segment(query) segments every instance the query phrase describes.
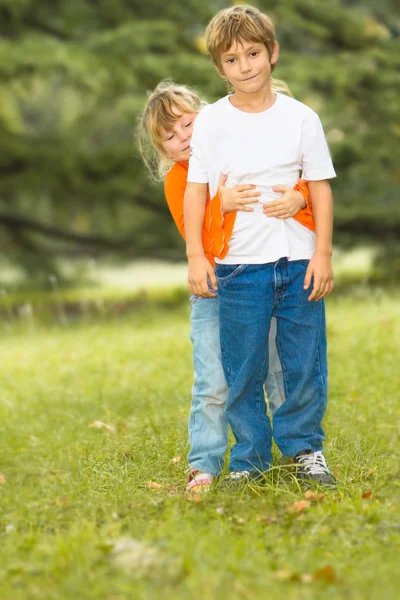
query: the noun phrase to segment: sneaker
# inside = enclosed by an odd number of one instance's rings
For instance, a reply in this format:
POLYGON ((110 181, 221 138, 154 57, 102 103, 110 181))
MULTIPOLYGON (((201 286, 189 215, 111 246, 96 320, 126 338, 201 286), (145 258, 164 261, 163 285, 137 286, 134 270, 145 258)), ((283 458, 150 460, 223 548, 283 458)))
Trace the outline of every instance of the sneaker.
POLYGON ((333 474, 329 469, 327 465, 324 457, 321 451, 312 452, 311 450, 305 450, 298 453, 293 459, 294 463, 297 467, 296 475, 299 480, 303 482, 313 482, 317 484, 334 487, 336 486, 336 480, 333 474))
POLYGON ((191 493, 201 493, 209 491, 214 478, 211 474, 194 469, 189 468, 188 473, 188 483, 186 487, 186 492, 191 493))
POLYGON ((241 471, 234 471, 229 473, 222 481, 220 485, 225 488, 231 487, 236 488, 240 487, 248 483, 254 481, 261 480, 263 476, 262 473, 254 472, 250 472, 246 470, 241 471))

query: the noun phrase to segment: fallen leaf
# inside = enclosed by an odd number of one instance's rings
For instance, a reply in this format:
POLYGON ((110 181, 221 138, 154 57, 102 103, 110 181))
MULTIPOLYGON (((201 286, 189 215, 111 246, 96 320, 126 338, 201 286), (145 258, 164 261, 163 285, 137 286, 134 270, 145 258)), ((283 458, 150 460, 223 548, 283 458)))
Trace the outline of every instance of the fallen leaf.
POLYGON ((0 473, 0 484, 2 484, 6 483, 6 478, 4 474, 0 473))
POLYGON ((102 429, 108 433, 116 433, 116 429, 114 425, 107 424, 99 420, 95 420, 87 427, 97 429, 102 429))
POLYGON ((304 497, 308 500, 316 502, 318 502, 322 501, 325 497, 326 496, 322 493, 317 493, 309 490, 304 493, 304 497))
POLYGON ((292 580, 295 575, 293 572, 283 570, 279 570, 275 572, 275 575, 278 579, 283 580, 292 580))
POLYGON ((288 512, 300 513, 307 509, 311 506, 311 502, 307 500, 302 500, 295 502, 293 505, 288 508, 288 512))
POLYGON ((69 502, 69 498, 65 497, 59 497, 56 499, 56 503, 59 504, 67 504, 69 502))
POLYGON ((241 525, 245 523, 245 519, 244 518, 235 516, 234 519, 234 520, 237 524, 241 525))
POLYGON ((275 574, 276 577, 282 581, 300 581, 303 583, 310 583, 314 580, 314 576, 310 574, 306 573, 301 573, 283 570, 278 570, 275 574))
POLYGON ((313 578, 317 581, 324 581, 332 583, 334 583, 337 581, 337 577, 335 569, 331 566, 329 565, 325 565, 327 566, 322 567, 315 572, 313 578))
POLYGON ((170 461, 172 464, 176 464, 180 462, 181 460, 181 456, 177 456, 173 457, 170 461))
POLYGON ((199 494, 195 493, 191 493, 187 495, 186 498, 188 502, 201 503, 204 501, 203 497, 199 494))
POLYGON ((372 491, 367 491, 362 494, 362 499, 371 499, 373 495, 372 491))
POLYGON ((111 555, 115 564, 122 569, 138 576, 144 576, 150 573, 160 563, 160 557, 158 549, 147 544, 130 538, 120 538, 114 542, 111 555))
POLYGON ((148 487, 152 489, 160 489, 164 488, 164 485, 157 483, 158 482, 149 481, 147 485, 147 487, 148 487))
POLYGON ((266 515, 260 515, 256 517, 256 521, 260 523, 268 525, 276 522, 278 518, 266 515))

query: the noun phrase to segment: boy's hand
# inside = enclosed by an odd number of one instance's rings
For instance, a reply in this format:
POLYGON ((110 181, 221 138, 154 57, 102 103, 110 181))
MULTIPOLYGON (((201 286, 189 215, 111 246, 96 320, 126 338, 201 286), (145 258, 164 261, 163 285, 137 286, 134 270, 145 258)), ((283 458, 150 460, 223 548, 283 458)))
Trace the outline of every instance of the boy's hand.
POLYGON ((191 293, 197 296, 208 298, 214 297, 216 295, 217 285, 217 280, 213 269, 210 263, 204 255, 200 255, 195 257, 189 258, 188 263, 188 286, 191 293), (210 291, 208 284, 208 280, 210 280, 211 286, 214 291, 210 291))
POLYGON ((274 217, 280 219, 286 219, 295 216, 297 212, 306 206, 306 203, 302 193, 286 186, 277 186, 273 188, 275 192, 280 192, 284 195, 277 200, 264 204, 263 211, 268 217, 274 217))
POLYGON ((333 271, 331 263, 331 258, 329 254, 315 253, 309 263, 304 282, 304 289, 307 290, 310 286, 313 277, 313 290, 308 299, 310 301, 317 301, 329 295, 332 291, 334 287, 333 276, 333 271))
POLYGON ((254 191, 257 186, 249 184, 236 186, 232 188, 224 187, 227 180, 227 175, 222 175, 220 179, 218 190, 221 198, 222 212, 224 214, 239 211, 252 212, 254 209, 246 205, 257 203, 261 193, 254 191))

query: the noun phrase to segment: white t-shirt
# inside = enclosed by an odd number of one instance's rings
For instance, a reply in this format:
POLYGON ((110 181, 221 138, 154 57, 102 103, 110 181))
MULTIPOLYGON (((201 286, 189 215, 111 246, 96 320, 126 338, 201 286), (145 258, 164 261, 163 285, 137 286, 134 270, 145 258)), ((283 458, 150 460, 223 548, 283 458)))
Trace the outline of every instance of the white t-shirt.
POLYGON ((304 180, 315 181, 336 177, 319 116, 307 106, 285 95, 277 93, 275 103, 266 111, 259 113, 248 113, 234 107, 227 96, 203 109, 195 121, 191 144, 191 152, 187 182, 208 183, 211 197, 216 194, 221 174, 228 174, 227 187, 243 184, 255 184, 261 195, 252 212, 238 211, 229 245, 229 251, 224 259, 216 259, 218 263, 231 264, 253 263, 258 264, 273 262, 285 256, 290 260, 311 259, 315 249, 315 234, 292 218, 284 220, 268 217, 262 213, 263 204, 279 198, 281 194, 274 192, 272 188, 277 185, 295 186, 301 171, 304 180))

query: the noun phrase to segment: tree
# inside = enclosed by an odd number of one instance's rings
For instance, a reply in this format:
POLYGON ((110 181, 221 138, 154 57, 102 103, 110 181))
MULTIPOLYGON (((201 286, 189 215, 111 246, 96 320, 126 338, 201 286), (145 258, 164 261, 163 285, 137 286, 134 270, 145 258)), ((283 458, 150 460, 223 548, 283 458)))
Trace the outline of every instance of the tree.
MULTIPOLYGON (((0 130, 2 147, 0 157, 0 252, 24 265, 31 274, 36 269, 53 269, 53 256, 111 252, 127 257, 157 256, 173 259, 182 257, 182 244, 168 215, 161 186, 150 183, 132 139, 135 122, 145 102, 146 93, 165 77, 197 87, 210 101, 225 93, 225 87, 203 52, 202 34, 209 17, 226 4, 219 2, 176 1, 101 0, 0 0, 0 130)), ((295 96, 320 112, 340 176, 334 185, 336 198, 336 240, 343 244, 381 241, 382 229, 395 240, 400 228, 400 215, 394 202, 400 176, 395 155, 399 136, 398 66, 399 46, 399 10, 392 1, 380 2, 378 11, 372 4, 334 0, 324 3, 314 0, 283 0, 279 3, 266 0, 258 5, 274 18, 282 50, 276 76, 287 80, 295 96)))

